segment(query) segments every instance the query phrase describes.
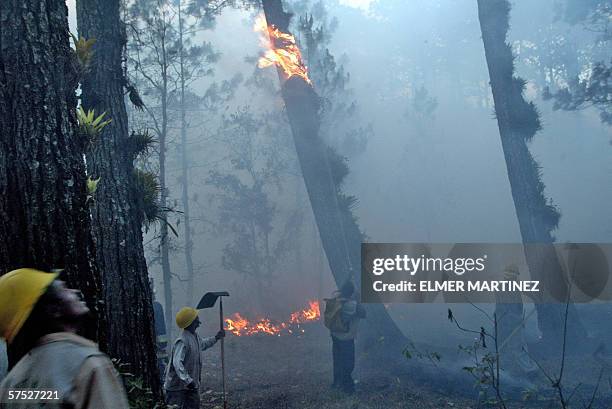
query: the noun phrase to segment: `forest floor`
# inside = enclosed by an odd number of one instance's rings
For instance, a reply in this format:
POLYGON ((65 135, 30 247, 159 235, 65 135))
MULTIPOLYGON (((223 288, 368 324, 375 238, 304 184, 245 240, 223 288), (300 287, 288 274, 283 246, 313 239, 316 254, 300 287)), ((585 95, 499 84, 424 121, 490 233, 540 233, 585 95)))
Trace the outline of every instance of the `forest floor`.
MULTIPOLYGON (((328 334, 321 324, 306 325, 306 333, 299 335, 237 337, 228 333, 226 340, 226 355, 228 407, 232 409, 398 409, 420 408, 425 409, 470 409, 496 407, 478 404, 473 384, 467 373, 461 372, 456 378, 428 376, 407 371, 402 375, 392 374, 387 364, 366 370, 358 365, 353 376, 358 381, 355 395, 349 396, 330 388, 332 370, 331 355, 331 342, 328 334)), ((222 409, 221 394, 221 375, 219 347, 203 353, 204 366, 202 376, 202 409, 222 409)), ((553 403, 523 402, 519 400, 507 405, 507 409, 534 408, 540 409, 561 407, 553 403)), ((395 361, 403 365, 407 359, 400 354, 395 361)), ((593 408, 612 408, 597 404, 593 408)))

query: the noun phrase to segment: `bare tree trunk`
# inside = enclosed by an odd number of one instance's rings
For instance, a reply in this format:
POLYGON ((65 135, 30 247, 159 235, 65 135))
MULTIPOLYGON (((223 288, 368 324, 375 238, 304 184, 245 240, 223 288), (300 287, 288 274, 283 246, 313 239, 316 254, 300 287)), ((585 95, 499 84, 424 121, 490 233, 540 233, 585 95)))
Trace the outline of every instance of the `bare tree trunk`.
POLYGON ((191 227, 189 197, 189 163, 187 145, 187 128, 185 98, 185 90, 186 82, 184 46, 183 42, 184 32, 184 23, 182 13, 181 0, 178 0, 178 7, 179 29, 179 41, 180 87, 181 143, 182 196, 183 212, 184 232, 185 236, 184 241, 184 253, 187 272, 188 288, 187 302, 193 304, 194 275, 193 260, 192 256, 193 244, 191 236, 191 227))
POLYGON ((87 39, 95 39, 92 62, 82 82, 82 104, 85 110, 94 109, 97 115, 105 111, 112 122, 105 127, 102 133, 87 152, 87 165, 89 173, 94 178, 100 178, 93 208, 93 231, 96 244, 97 256, 104 283, 103 292, 106 305, 113 306, 105 311, 109 337, 106 349, 111 356, 128 365, 129 371, 143 380, 145 386, 151 389, 158 400, 162 397, 157 364, 151 288, 143 248, 142 228, 143 214, 135 181, 133 162, 136 154, 131 148, 123 89, 124 80, 122 62, 123 51, 126 40, 125 29, 120 18, 120 0, 78 0, 77 13, 79 35, 87 39))
MULTIPOLYGON (((557 226, 559 215, 554 207, 548 203, 544 195, 544 186, 540 178, 540 173, 538 165, 531 155, 527 143, 540 128, 538 114, 533 103, 528 103, 523 99, 524 80, 514 76, 514 59, 512 51, 506 40, 509 23, 510 3, 506 0, 477 0, 480 24, 492 90, 496 115, 513 198, 523 242, 527 244, 532 243, 553 243, 554 239, 551 233, 557 226)), ((525 256, 533 278, 542 282, 542 287, 558 295, 563 300, 568 290, 562 267, 554 248, 550 246, 525 246, 525 256)), ((546 342, 558 340, 562 336, 564 306, 550 303, 536 304, 538 315, 538 324, 546 342)), ((572 306, 573 314, 571 338, 580 339, 586 335, 572 306)), ((554 302, 551 298, 542 301, 554 302)))
MULTIPOLYGON (((161 131, 159 137, 159 172, 160 200, 160 205, 162 209, 167 209, 167 203, 168 191, 166 183, 166 143, 168 127, 168 109, 167 105, 168 93, 168 66, 164 61, 162 73, 162 85, 161 100, 162 118, 161 131)), ((173 308, 171 280, 172 276, 169 257, 169 235, 167 222, 162 221, 160 229, 161 233, 160 242, 162 273, 164 288, 165 312, 165 319, 169 334, 172 335, 173 331, 173 308)), ((164 46, 162 59, 166 60, 166 51, 164 46)))
MULTIPOLYGON (((0 273, 21 267, 30 267, 48 271, 52 269, 64 269, 63 277, 69 285, 82 291, 93 315, 92 325, 85 330, 85 335, 100 342, 102 347, 107 346, 104 302, 99 296, 101 283, 90 230, 90 217, 87 199, 85 165, 83 159, 86 142, 78 136, 75 113, 76 103, 75 91, 77 84, 74 55, 69 46, 67 11, 65 0, 3 0, 0 4, 0 273)), ((19 358, 20 352, 10 347, 11 365, 19 358)))
MULTIPOLYGON (((360 274, 362 233, 350 213, 341 212, 338 203, 339 192, 333 180, 329 163, 329 148, 319 136, 320 119, 318 112, 319 97, 311 86, 299 76, 293 76, 285 80, 285 76, 279 68, 282 96, 284 100, 302 172, 323 246, 335 280, 338 285, 351 278, 355 279, 359 288, 360 274)), ((376 345, 378 340, 384 340, 377 345, 393 350, 405 347, 405 338, 381 304, 367 304, 368 324, 360 335, 368 347, 376 345)), ((273 25, 287 34, 290 15, 284 12, 280 0, 262 0, 265 15, 268 25, 273 25)))

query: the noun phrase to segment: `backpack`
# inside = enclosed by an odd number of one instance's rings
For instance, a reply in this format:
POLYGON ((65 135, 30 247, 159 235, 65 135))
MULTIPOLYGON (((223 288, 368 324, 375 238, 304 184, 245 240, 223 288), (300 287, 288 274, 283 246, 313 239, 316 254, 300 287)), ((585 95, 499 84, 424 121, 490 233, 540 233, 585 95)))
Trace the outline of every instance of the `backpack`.
POLYGON ((325 303, 324 318, 324 324, 330 331, 340 333, 345 333, 349 331, 349 326, 347 322, 343 319, 342 309, 346 300, 338 297, 335 297, 330 299, 324 299, 325 303))

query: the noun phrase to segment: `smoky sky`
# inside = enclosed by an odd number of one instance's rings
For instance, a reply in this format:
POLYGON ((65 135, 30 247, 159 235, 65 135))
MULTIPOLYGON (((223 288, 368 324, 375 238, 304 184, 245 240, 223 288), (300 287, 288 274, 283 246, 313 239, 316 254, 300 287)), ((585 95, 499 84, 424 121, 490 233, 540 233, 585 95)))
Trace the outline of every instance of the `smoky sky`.
MULTIPOLYGON (((338 21, 329 49, 350 75, 349 85, 359 110, 359 117, 374 128, 364 152, 348 156, 350 172, 344 190, 359 199, 355 212, 361 227, 371 242, 517 242, 521 240, 492 102, 475 0, 353 1, 324 1, 329 15, 338 21), (417 117, 410 113, 411 99, 418 87, 424 87, 438 105, 431 116, 417 117)), ((516 71, 528 81, 526 95, 540 110, 543 128, 528 146, 541 167, 546 196, 559 208, 561 219, 555 235, 558 242, 610 242, 612 238, 612 215, 609 209, 612 202, 612 152, 610 128, 602 124, 595 109, 576 112, 553 111, 551 102, 543 101, 535 84, 538 79, 522 58, 517 58, 516 71)), ((256 66, 252 58, 260 51, 258 36, 252 30, 255 12, 227 8, 218 18, 214 29, 203 31, 198 37, 209 42, 223 55, 215 66, 215 76, 194 83, 193 90, 202 93, 212 80, 228 79, 237 73, 249 78, 256 66)), ((535 1, 513 1, 509 41, 515 46, 528 44, 550 28, 564 32, 566 41, 575 41, 577 46, 594 40, 594 35, 579 25, 571 26, 554 18, 554 0, 535 1)), ((281 270, 288 278, 280 282, 276 291, 296 294, 300 282, 305 283, 297 303, 317 294, 319 286, 325 295, 334 288, 317 240, 311 214, 306 234, 311 238, 303 271, 295 272, 294 260, 288 260, 281 270)), ((222 269, 220 254, 225 242, 202 222, 195 236, 194 260, 207 274, 199 279, 199 287, 238 289, 243 281, 222 269)), ((211 137, 199 150, 192 151, 192 162, 200 167, 193 171, 192 192, 205 199, 212 193, 203 181, 218 159, 224 167, 222 142, 211 137)), ((241 86, 224 113, 246 104, 262 109, 281 105, 280 95, 258 93, 241 86)), ((178 167, 175 162, 169 165, 170 201, 179 197, 178 167)), ((213 219, 216 211, 203 199, 193 216, 201 220, 213 219)), ((288 210, 295 205, 295 198, 283 194, 278 196, 279 205, 288 210)), ((179 276, 183 268, 182 254, 175 252, 171 261, 179 276)), ((444 322, 444 308, 426 306, 428 313, 444 322)), ((403 329, 409 333, 425 332, 412 322, 405 322, 403 329)), ((185 291, 185 285, 179 282, 175 289, 180 301, 185 291)), ((74 1, 69 0, 71 26, 74 30, 74 1)), ((149 266, 159 284, 159 266, 153 263, 149 266)), ((269 68, 268 77, 277 82, 276 72, 269 68)))

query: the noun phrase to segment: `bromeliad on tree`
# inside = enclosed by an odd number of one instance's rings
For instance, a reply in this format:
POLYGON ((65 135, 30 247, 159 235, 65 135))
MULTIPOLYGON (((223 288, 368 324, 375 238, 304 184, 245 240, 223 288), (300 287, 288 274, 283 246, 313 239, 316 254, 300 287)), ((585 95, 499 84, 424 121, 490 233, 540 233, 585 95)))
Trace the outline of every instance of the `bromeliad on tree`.
POLYGON ((75 53, 78 63, 80 74, 84 74, 88 71, 94 54, 93 47, 97 39, 94 38, 86 39, 82 37, 77 38, 74 34, 70 33, 70 35, 73 41, 75 49, 74 48, 75 53))
POLYGON ((103 120, 107 112, 104 112, 98 116, 95 115, 95 111, 92 109, 86 112, 81 105, 77 110, 77 114, 78 128, 80 136, 87 140, 89 142, 93 142, 99 135, 105 126, 112 122, 112 119, 103 120))

